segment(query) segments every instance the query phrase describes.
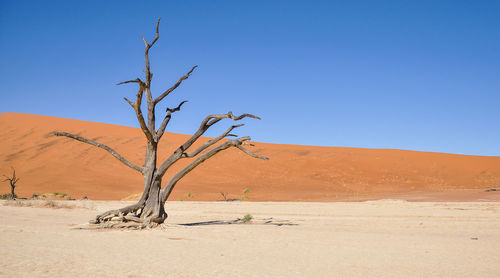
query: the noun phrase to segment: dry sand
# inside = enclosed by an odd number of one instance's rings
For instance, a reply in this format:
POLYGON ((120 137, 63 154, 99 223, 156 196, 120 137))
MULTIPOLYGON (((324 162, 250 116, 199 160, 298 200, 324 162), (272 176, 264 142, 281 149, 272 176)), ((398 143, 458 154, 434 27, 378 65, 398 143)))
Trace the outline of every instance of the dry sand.
POLYGON ((101 211, 122 206, 129 203, 114 201, 83 201, 65 202, 81 208, 60 209, 2 206, 5 202, 0 203, 0 277, 7 277, 468 277, 497 277, 500 272, 500 202, 410 202, 395 200, 379 200, 381 201, 321 203, 279 202, 167 202, 167 210, 170 216, 164 229, 137 231, 101 231, 76 229, 101 211), (256 217, 252 224, 226 224, 248 213, 256 217))
MULTIPOLYGON (((500 188, 500 157, 491 157, 394 150, 303 146, 256 143, 254 152, 270 157, 270 162, 252 158, 235 149, 226 150, 200 166, 180 181, 172 193, 171 200, 186 199, 186 194, 191 193, 196 201, 212 201, 221 199, 220 191, 229 193, 229 198, 239 198, 245 188, 249 188, 252 201, 319 201, 364 200, 396 197, 411 200, 497 200, 498 195, 483 192, 488 188, 500 188)), ((14 166, 21 180, 16 191, 20 196, 29 197, 34 193, 64 192, 75 198, 86 196, 92 199, 120 200, 134 193, 143 192, 142 176, 119 162, 105 151, 71 139, 46 136, 52 131, 56 130, 76 133, 86 137, 96 139, 110 146, 138 165, 143 164, 145 140, 139 129, 128 127, 36 115, 12 113, 1 113, 0 118, 0 174, 10 173, 10 166, 14 166)), ((187 135, 168 133, 160 145, 160 159, 164 158, 186 139, 187 135)), ((186 160, 172 170, 178 169, 190 160, 186 160)), ((3 194, 8 191, 8 185, 4 184, 3 194)))

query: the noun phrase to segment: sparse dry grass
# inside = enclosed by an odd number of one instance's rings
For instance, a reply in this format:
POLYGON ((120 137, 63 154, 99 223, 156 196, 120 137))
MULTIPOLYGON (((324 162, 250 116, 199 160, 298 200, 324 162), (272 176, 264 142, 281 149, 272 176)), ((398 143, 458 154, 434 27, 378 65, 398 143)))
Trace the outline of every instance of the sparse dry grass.
POLYGON ((39 207, 56 208, 54 209, 65 208, 69 209, 71 208, 75 208, 77 207, 73 204, 71 204, 71 205, 60 202, 57 202, 52 200, 48 200, 46 201, 39 207))
POLYGON ((3 202, 4 207, 5 206, 28 207, 44 208, 61 209, 73 209, 78 208, 91 209, 95 209, 92 203, 90 206, 86 205, 78 205, 70 201, 64 201, 44 200, 10 200, 3 202))
POLYGON ((34 205, 32 203, 28 201, 14 200, 8 200, 3 203, 4 206, 9 206, 26 207, 30 207, 34 205))

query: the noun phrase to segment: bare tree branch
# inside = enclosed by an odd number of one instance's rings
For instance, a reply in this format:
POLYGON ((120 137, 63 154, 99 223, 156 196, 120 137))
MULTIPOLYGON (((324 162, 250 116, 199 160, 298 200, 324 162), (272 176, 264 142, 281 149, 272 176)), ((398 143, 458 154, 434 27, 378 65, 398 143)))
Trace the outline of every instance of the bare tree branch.
POLYGON ((150 139, 154 139, 152 135, 155 133, 155 106, 153 101, 150 87, 153 74, 150 69, 149 52, 150 48, 154 45, 159 38, 159 27, 160 19, 158 19, 156 27, 156 32, 154 40, 149 44, 146 39, 142 36, 141 36, 145 44, 145 50, 144 54, 145 58, 145 72, 146 78, 144 87, 144 91, 146 96, 148 110, 147 108, 147 115, 148 123, 147 125, 148 129, 150 135, 151 133, 150 139))
MULTIPOLYGON (((187 174, 199 165, 205 161, 218 153, 223 150, 227 149, 231 147, 236 147, 241 145, 245 141, 251 140, 249 136, 244 137, 227 141, 221 144, 215 148, 202 155, 195 159, 195 160, 180 171, 174 176, 172 178, 161 192, 161 201, 165 202, 168 197, 173 189, 177 182, 187 174)), ((268 160, 263 156, 251 155, 254 157, 268 160)))
MULTIPOLYGON (((145 122, 144 117, 142 113, 141 107, 142 101, 142 96, 144 91, 144 87, 141 86, 137 95, 137 97, 133 107, 136 113, 136 116, 139 122, 141 129, 149 142, 153 142, 154 140, 153 136, 150 129, 148 127, 145 122)), ((148 114, 150 113, 149 111, 148 114)))
POLYGON ((242 126, 245 124, 242 124, 238 125, 234 125, 232 126, 222 134, 208 141, 194 151, 190 153, 184 153, 183 152, 182 157, 193 157, 199 154, 204 150, 216 143, 222 139, 230 135, 234 136, 236 136, 228 133, 234 129, 242 126))
POLYGON ((153 142, 154 140, 153 136, 150 130, 146 124, 141 110, 142 98, 145 88, 145 84, 138 78, 135 80, 131 80, 118 83, 117 85, 128 83, 137 83, 139 84, 139 88, 138 93, 137 93, 135 102, 130 101, 128 98, 124 97, 124 100, 135 110, 138 121, 142 130, 149 142, 153 142))
POLYGON ((132 163, 119 154, 114 150, 111 148, 101 143, 80 136, 65 132, 61 132, 55 131, 51 133, 51 134, 55 136, 63 136, 95 146, 103 149, 107 151, 116 158, 123 163, 133 169, 142 173, 143 169, 143 168, 136 165, 132 163))
POLYGON ((149 87, 151 82, 152 74, 150 71, 150 64, 148 54, 149 50, 156 42, 159 38, 159 27, 160 19, 158 19, 156 29, 156 34, 154 40, 150 43, 148 43, 146 39, 142 36, 141 36, 145 44, 145 58, 146 70, 145 68, 146 76, 146 87, 149 87))
POLYGON ((2 182, 9 181, 14 184, 21 179, 16 177, 16 173, 14 167, 11 166, 11 168, 13 171, 12 178, 9 177, 4 174, 5 175, 3 175, 6 179, 2 182))
POLYGON ((231 111, 226 114, 215 114, 207 116, 202 122, 199 128, 192 137, 181 146, 182 150, 186 150, 213 125, 219 121, 226 118, 229 118, 236 121, 248 117, 261 120, 260 119, 260 118, 254 115, 246 113, 239 116, 234 116, 231 111))
POLYGON ((166 110, 168 114, 168 112, 172 113, 175 112, 180 111, 181 106, 185 103, 189 101, 185 100, 181 102, 177 107, 173 108, 174 109, 168 108, 166 110))
MULTIPOLYGON (((128 98, 124 97, 124 100, 131 105, 134 109, 142 131, 143 131, 148 140, 148 141, 152 142, 153 141, 153 137, 152 133, 146 124, 142 112, 141 107, 142 101, 142 97, 146 88, 146 83, 144 83, 140 78, 136 78, 138 79, 125 81, 116 84, 119 85, 130 83, 136 83, 139 85, 139 89, 136 98, 135 102, 130 101, 128 98)), ((148 109, 149 111, 149 106, 148 109)))
POLYGON ((142 80, 139 78, 138 78, 134 80, 130 80, 117 83, 117 85, 120 85, 130 83, 137 83, 141 85, 144 85, 144 81, 143 83, 142 80))
POLYGON ((261 120, 261 118, 251 114, 245 113, 239 116, 234 116, 232 112, 230 111, 226 114, 215 114, 207 116, 202 123, 201 122, 200 128, 207 125, 210 126, 225 118, 229 118, 236 121, 248 117, 256 119, 261 120))
POLYGON ((188 102, 187 100, 183 100, 176 108, 171 109, 169 108, 166 109, 166 115, 156 134, 156 141, 158 142, 164 133, 165 130, 171 118, 172 113, 179 111, 180 111, 181 107, 184 103, 188 102))
POLYGON ((126 100, 135 110, 135 106, 133 102, 128 99, 129 98, 124 97, 125 102, 126 100))
POLYGON ((191 74, 198 66, 196 65, 192 67, 188 73, 180 78, 179 79, 174 85, 159 96, 154 100, 154 102, 155 104, 159 102, 165 97, 173 91, 186 79, 188 79, 191 74))
POLYGON ((168 158, 161 164, 157 171, 158 175, 163 176, 169 167, 180 159, 185 151, 195 142, 214 124, 223 119, 228 118, 235 120, 240 120, 246 117, 254 118, 260 120, 260 118, 254 115, 246 113, 239 116, 234 116, 231 111, 226 114, 216 114, 207 116, 202 122, 198 130, 182 145, 168 158))
POLYGON ((236 146, 236 147, 245 153, 253 157, 265 160, 269 160, 269 158, 262 156, 256 154, 246 149, 240 145, 236 146))

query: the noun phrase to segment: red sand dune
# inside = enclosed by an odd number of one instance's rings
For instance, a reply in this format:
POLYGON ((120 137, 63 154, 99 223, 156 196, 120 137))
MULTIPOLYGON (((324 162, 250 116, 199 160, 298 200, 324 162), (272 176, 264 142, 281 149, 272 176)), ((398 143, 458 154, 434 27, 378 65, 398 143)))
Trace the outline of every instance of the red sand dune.
MULTIPOLYGON (((400 197, 412 200, 447 199, 469 199, 500 200, 498 191, 485 192, 486 188, 500 188, 500 157, 491 157, 422 152, 402 150, 304 146, 256 143, 252 151, 270 158, 270 162, 252 158, 235 149, 226 150, 198 167, 179 182, 170 199, 186 198, 188 191, 194 195, 193 200, 221 200, 220 192, 228 192, 230 198, 239 198, 246 187, 250 189, 249 200, 262 201, 310 201, 361 200, 377 198, 400 197)), ((121 126, 29 114, 3 113, 0 117, 0 174, 10 174, 10 166, 14 166, 20 179, 16 192, 23 197, 29 197, 34 193, 63 192, 75 198, 86 196, 92 199, 121 199, 142 190, 142 176, 121 163, 104 150, 67 138, 47 136, 53 130, 76 133, 88 138, 93 138, 113 148, 138 165, 142 165, 145 141, 139 129, 121 126)), ((160 160, 185 140, 187 135, 168 133, 160 145, 160 160)), ((9 189, 8 183, 3 183, 0 192, 7 193, 9 189)), ((190 161, 185 158, 184 165, 190 161)))

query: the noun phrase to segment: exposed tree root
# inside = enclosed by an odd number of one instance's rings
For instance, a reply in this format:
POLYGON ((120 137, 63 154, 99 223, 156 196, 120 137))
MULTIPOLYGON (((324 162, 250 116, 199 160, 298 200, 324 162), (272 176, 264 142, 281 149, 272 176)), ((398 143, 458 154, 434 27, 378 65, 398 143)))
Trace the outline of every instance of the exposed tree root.
POLYGON ((85 228, 90 229, 137 229, 154 228, 159 226, 160 224, 150 221, 129 221, 130 217, 125 217, 121 218, 115 218, 109 221, 98 223, 99 224, 92 223, 87 227, 85 228))
POLYGON ((153 217, 153 215, 149 216, 145 215, 145 201, 139 201, 138 203, 120 209, 107 211, 99 215, 94 219, 90 220, 89 223, 91 224, 90 228, 100 229, 107 228, 127 228, 136 229, 153 228, 163 223, 167 216, 166 214, 162 217, 153 217))
POLYGON ((144 223, 126 222, 116 222, 112 221, 114 222, 107 222, 99 224, 96 228, 115 228, 122 229, 120 228, 137 229, 142 229, 147 228, 150 226, 149 225, 144 223))
POLYGON ((110 221, 111 220, 116 217, 123 218, 125 217, 130 219, 127 220, 133 221, 135 218, 139 219, 138 217, 130 215, 127 214, 132 213, 137 214, 144 206, 144 202, 138 202, 139 203, 119 209, 115 210, 112 210, 108 211, 96 216, 97 217, 89 222, 92 224, 98 224, 110 221))

